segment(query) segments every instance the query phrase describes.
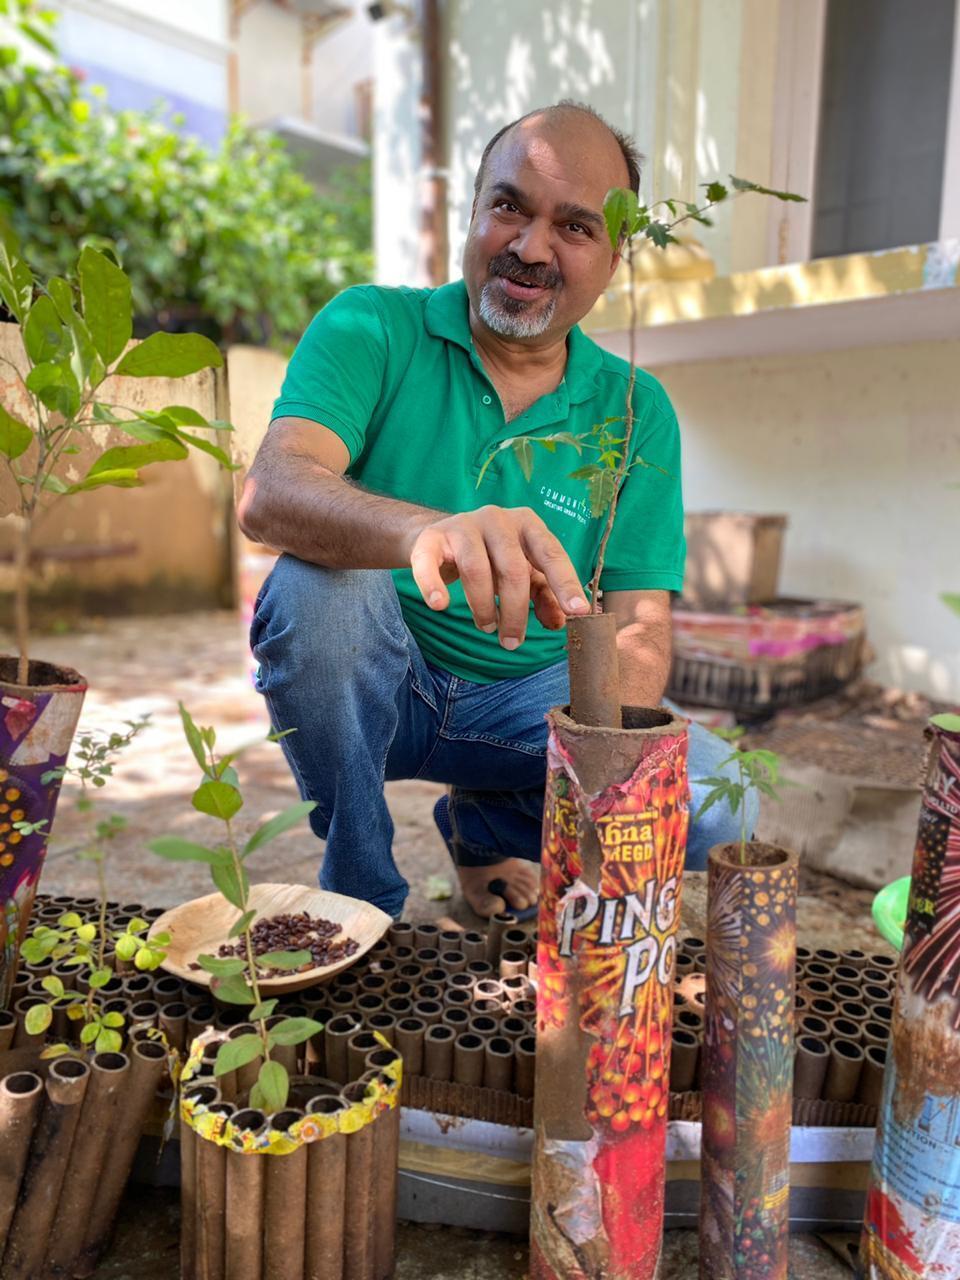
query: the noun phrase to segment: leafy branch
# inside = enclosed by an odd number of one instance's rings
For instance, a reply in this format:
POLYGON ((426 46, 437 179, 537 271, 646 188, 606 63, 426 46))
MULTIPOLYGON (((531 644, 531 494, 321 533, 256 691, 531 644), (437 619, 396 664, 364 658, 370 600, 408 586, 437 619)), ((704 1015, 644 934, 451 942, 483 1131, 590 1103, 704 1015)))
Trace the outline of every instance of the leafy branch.
MULTIPOLYGON (((229 932, 228 939, 241 939, 245 955, 228 957, 200 954, 196 962, 211 975, 211 988, 220 1001, 250 1007, 249 1019, 257 1031, 223 1042, 218 1051, 213 1071, 218 1077, 261 1058, 257 1081, 251 1092, 250 1105, 272 1112, 285 1107, 290 1080, 283 1065, 271 1058, 271 1050, 279 1045, 297 1045, 322 1030, 322 1025, 309 1018, 288 1018, 272 1022, 278 1000, 264 999, 260 986, 262 971, 280 969, 298 970, 311 961, 310 951, 279 951, 256 955, 251 929, 258 913, 250 907, 250 883, 245 863, 250 854, 297 824, 313 810, 315 802, 299 802, 262 824, 240 848, 233 822, 244 803, 234 762, 245 748, 220 756, 216 749, 216 733, 212 727, 198 727, 181 702, 179 706, 185 737, 203 778, 190 799, 194 810, 223 822, 224 842, 208 847, 169 835, 149 842, 148 847, 159 856, 174 862, 198 862, 207 864, 215 887, 239 913, 229 932)), ((268 742, 285 735, 270 734, 268 742)))
MULTIPOLYGON (((743 750, 735 746, 733 753, 719 764, 720 771, 732 765, 737 769, 736 779, 719 773, 715 776, 697 779, 697 783, 711 787, 696 815, 697 821, 715 804, 726 800, 732 815, 740 814, 740 865, 746 865, 748 836, 744 800, 751 791, 765 795, 779 802, 781 798, 780 788, 798 785, 780 776, 780 760, 775 752, 765 749, 743 750)), ((716 730, 717 735, 735 744, 746 732, 742 725, 730 730, 716 730)))

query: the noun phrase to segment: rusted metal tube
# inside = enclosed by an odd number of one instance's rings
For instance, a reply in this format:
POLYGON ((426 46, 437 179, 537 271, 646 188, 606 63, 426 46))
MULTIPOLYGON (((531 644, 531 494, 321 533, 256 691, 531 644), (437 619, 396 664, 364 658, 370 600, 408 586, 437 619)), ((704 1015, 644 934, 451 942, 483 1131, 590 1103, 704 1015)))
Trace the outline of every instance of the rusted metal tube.
POLYGON ((0 1256, 2 1258, 28 1158, 36 1121, 43 1098, 43 1081, 35 1072, 14 1072, 0 1080, 0 1256))
MULTIPOLYGON (((226 1280, 261 1280, 263 1272, 264 1222, 264 1187, 266 1167, 273 1157, 227 1149, 226 1154, 225 1195, 226 1212, 225 1218, 224 1264, 226 1280)), ((262 1111, 248 1108, 235 1113, 231 1123, 252 1136, 262 1132, 267 1119, 262 1111)))

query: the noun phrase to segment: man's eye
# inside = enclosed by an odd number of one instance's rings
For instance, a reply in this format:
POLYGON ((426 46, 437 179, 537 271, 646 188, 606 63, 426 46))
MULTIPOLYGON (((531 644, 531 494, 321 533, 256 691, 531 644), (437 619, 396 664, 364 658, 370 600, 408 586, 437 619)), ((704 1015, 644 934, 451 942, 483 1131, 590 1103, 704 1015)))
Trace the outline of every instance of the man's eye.
POLYGON ((511 212, 519 212, 519 209, 511 201, 501 200, 495 203, 494 208, 500 211, 511 212))
POLYGON ((575 231, 577 234, 590 235, 588 228, 584 224, 576 223, 567 224, 568 230, 575 231))

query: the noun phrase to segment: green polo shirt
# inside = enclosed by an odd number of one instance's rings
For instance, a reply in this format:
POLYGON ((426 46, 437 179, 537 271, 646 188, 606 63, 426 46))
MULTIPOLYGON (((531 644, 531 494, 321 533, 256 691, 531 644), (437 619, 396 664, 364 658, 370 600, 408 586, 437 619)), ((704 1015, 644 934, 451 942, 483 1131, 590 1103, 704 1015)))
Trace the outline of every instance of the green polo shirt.
MULTIPOLYGON (((341 438, 351 454, 347 475, 368 490, 449 513, 464 512, 487 504, 532 508, 559 538, 585 585, 593 573, 604 521, 590 517, 585 482, 569 477, 582 463, 573 447, 535 448, 532 477, 527 482, 511 449, 498 454, 477 485, 483 463, 500 440, 521 434, 586 433, 599 421, 623 414, 629 364, 599 347, 576 326, 569 334, 566 373, 558 386, 509 423, 471 339, 466 288, 461 280, 434 290, 361 286, 346 289, 315 316, 292 356, 273 417, 293 416, 321 423, 341 438)), ((676 417, 661 385, 640 369, 635 382, 633 452, 669 473, 639 466, 630 473, 622 491, 600 585, 603 590, 682 589, 684 558, 680 449, 676 417)), ((451 584, 449 609, 435 613, 424 603, 409 569, 393 571, 403 614, 428 663, 479 684, 526 676, 564 659, 565 633, 544 629, 531 612, 525 643, 510 653, 475 626, 459 583, 451 584)))

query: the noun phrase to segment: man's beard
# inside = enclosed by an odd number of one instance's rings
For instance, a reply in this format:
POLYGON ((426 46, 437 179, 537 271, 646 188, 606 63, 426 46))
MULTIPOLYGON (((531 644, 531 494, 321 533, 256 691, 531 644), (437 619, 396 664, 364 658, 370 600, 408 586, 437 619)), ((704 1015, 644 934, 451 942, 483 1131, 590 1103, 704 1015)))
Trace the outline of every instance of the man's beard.
MULTIPOLYGON (((497 279, 491 279, 482 287, 479 303, 479 316, 486 326, 501 337, 528 338, 541 336, 550 326, 556 307, 557 297, 555 292, 546 299, 525 300, 511 298, 504 292, 497 279)), ((494 277, 523 280, 545 287, 556 289, 560 282, 559 273, 540 264, 525 267, 513 254, 504 253, 494 257, 489 266, 489 274, 494 277)))

